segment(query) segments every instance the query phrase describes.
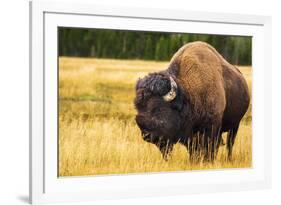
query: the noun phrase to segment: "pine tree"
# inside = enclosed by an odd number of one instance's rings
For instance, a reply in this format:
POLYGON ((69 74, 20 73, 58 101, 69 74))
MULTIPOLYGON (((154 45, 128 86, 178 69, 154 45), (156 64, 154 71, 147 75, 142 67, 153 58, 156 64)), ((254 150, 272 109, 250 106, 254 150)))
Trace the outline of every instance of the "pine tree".
POLYGON ((155 59, 158 60, 166 60, 168 51, 168 46, 167 48, 166 42, 163 36, 162 36, 157 43, 156 48, 155 55, 155 59))

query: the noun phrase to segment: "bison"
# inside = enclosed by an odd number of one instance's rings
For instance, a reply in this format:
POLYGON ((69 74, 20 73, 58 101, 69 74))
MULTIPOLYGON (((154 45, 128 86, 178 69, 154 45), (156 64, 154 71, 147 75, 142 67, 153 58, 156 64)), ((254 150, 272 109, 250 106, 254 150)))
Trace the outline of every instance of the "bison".
POLYGON ((249 92, 247 84, 241 72, 233 65, 229 63, 209 44, 202 42, 194 42, 183 45, 174 55, 171 60, 167 69, 159 72, 151 73, 137 81, 136 88, 135 106, 137 111, 136 122, 141 131, 143 139, 148 142, 155 144, 161 152, 165 160, 177 142, 186 146, 189 151, 191 161, 198 158, 199 154, 205 160, 210 161, 214 161, 220 144, 222 140, 222 133, 227 132, 227 140, 228 158, 231 159, 232 154, 232 150, 239 125, 241 120, 248 108, 250 100, 249 92))

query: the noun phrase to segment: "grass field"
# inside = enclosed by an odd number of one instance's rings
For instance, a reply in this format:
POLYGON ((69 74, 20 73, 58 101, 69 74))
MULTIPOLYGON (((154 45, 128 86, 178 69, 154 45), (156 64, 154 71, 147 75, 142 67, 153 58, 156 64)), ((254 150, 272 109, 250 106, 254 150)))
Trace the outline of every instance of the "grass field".
MULTIPOLYGON (((135 84, 137 79, 151 72, 165 69, 169 62, 160 62, 133 60, 119 60, 59 57, 59 176, 75 176, 90 175, 136 173, 167 171, 175 171, 205 169, 238 168, 247 167, 251 167, 252 161, 252 149, 251 106, 242 121, 234 147, 232 162, 226 160, 226 147, 221 145, 217 159, 214 163, 206 163, 190 164, 187 149, 178 143, 168 161, 164 161, 159 151, 155 145, 143 141, 134 119, 136 112, 134 108, 133 101, 135 94, 135 84)), ((247 80, 251 91, 252 72, 251 67, 239 67, 247 80)))

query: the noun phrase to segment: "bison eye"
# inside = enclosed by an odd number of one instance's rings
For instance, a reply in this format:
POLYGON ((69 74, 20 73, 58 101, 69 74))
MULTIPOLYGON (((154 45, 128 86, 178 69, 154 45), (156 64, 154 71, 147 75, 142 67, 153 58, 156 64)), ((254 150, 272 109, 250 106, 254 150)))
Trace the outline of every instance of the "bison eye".
POLYGON ((156 114, 162 112, 164 110, 160 107, 157 107, 153 109, 152 112, 154 114, 156 114))

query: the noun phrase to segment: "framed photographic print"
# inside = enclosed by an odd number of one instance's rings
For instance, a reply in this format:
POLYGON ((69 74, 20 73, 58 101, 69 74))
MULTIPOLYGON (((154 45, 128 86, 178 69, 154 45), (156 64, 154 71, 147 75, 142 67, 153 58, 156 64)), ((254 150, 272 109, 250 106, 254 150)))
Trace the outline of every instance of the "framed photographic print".
POLYGON ((30 3, 30 174, 30 200, 32 204, 125 198, 243 190, 269 188, 271 184, 271 18, 262 16, 151 9, 144 9, 100 6, 88 4, 37 1, 30 3))

